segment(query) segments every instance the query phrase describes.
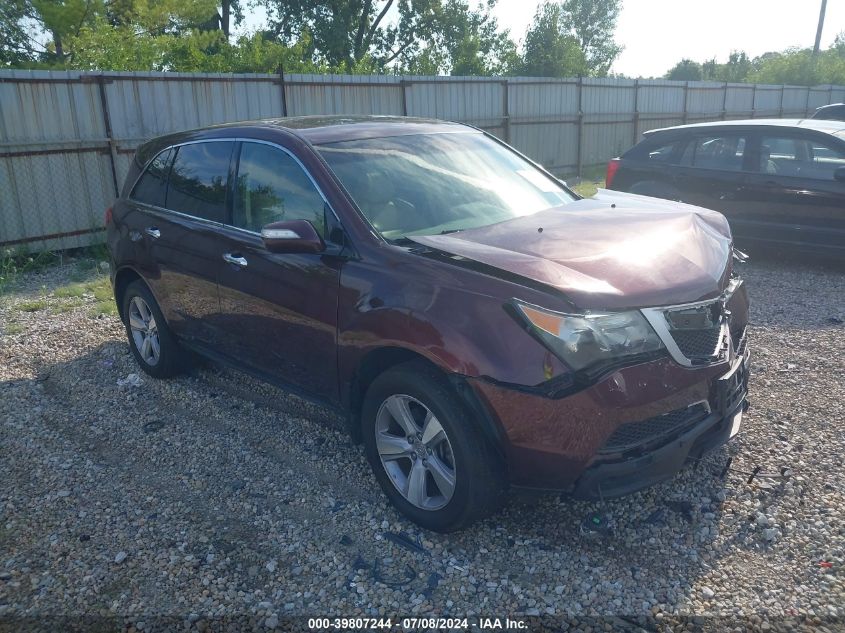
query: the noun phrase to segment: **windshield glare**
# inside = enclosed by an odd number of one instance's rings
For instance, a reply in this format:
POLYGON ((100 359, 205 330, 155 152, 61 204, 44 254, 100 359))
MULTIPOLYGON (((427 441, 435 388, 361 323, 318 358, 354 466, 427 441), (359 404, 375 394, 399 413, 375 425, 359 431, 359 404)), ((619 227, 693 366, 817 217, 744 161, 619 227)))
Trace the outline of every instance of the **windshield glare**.
POLYGON ((394 240, 413 235, 439 234, 490 225, 571 202, 575 199, 564 187, 515 153, 482 134, 473 132, 411 135, 347 141, 321 145, 317 148, 373 226, 387 239, 394 240))

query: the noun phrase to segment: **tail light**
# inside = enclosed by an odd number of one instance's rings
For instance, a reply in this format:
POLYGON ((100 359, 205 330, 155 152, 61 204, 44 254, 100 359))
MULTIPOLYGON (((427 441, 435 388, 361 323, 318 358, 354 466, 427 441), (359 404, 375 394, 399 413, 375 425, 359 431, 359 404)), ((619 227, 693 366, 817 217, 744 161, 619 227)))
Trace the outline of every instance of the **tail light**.
POLYGON ((112 208, 111 206, 106 209, 104 216, 104 223, 107 227, 112 221, 112 208))
POLYGON ((612 183, 620 165, 620 158, 615 158, 608 162, 606 173, 606 177, 605 188, 611 188, 612 183))

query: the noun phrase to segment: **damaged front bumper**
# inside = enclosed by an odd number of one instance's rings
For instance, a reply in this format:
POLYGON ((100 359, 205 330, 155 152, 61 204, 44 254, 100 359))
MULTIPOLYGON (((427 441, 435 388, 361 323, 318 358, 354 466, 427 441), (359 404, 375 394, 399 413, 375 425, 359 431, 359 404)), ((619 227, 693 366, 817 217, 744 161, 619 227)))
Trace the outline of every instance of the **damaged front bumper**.
POLYGON ((699 459, 705 454, 730 440, 739 430, 743 413, 747 407, 747 397, 749 370, 749 356, 747 348, 741 357, 737 358, 729 371, 715 381, 712 397, 713 409, 708 415, 670 440, 653 449, 629 454, 621 453, 614 456, 598 456, 595 461, 574 484, 571 493, 574 498, 593 500, 620 496, 632 493, 672 477, 689 462, 699 459))
POLYGON ((560 398, 508 388, 483 379, 467 379, 478 400, 478 412, 495 423, 497 444, 502 447, 511 486, 516 489, 535 489, 570 493, 585 498, 622 495, 645 487, 672 476, 687 462, 724 443, 736 432, 745 403, 748 379, 748 346, 744 344, 732 360, 701 368, 680 370, 672 359, 664 358, 617 370, 587 389, 560 398))

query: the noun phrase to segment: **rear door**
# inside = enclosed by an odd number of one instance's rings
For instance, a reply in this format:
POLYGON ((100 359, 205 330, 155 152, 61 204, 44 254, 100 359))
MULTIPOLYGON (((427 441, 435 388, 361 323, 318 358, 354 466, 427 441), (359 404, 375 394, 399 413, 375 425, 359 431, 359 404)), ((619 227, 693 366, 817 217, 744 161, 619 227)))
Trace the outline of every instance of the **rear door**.
POLYGON ((681 200, 687 203, 719 211, 725 214, 733 226, 733 219, 743 212, 745 203, 743 192, 744 173, 747 168, 748 135, 742 131, 704 129, 696 132, 686 146, 676 169, 675 183, 681 193, 681 200))
POLYGON ((793 246, 829 249, 842 249, 845 244, 845 183, 834 178, 836 170, 845 167, 845 144, 826 135, 799 129, 762 131, 756 141, 756 162, 754 172, 747 175, 745 184, 746 196, 751 200, 749 213, 743 217, 742 234, 748 237, 750 241, 788 244, 793 246))
POLYGON ((221 264, 219 280, 221 320, 225 333, 220 349, 229 358, 318 398, 331 401, 337 401, 337 347, 336 343, 339 276, 342 260, 331 252, 276 254, 266 250, 260 236, 261 228, 271 222, 296 219, 308 219, 325 240, 327 203, 301 163, 286 149, 271 143, 244 141, 240 144, 230 224, 221 234, 224 239, 216 255, 221 264))
MULTIPOLYGON (((215 321, 219 315, 219 303, 216 282, 219 266, 220 230, 226 217, 228 178, 235 141, 215 140, 188 143, 169 149, 156 167, 156 158, 152 165, 158 174, 167 173, 167 186, 163 198, 155 200, 159 203, 142 205, 143 212, 132 239, 136 239, 149 268, 145 276, 172 330, 183 339, 205 346, 214 345, 218 337, 215 321)), ((145 174, 136 187, 143 197, 148 185, 159 196, 156 181, 145 182, 145 174)))

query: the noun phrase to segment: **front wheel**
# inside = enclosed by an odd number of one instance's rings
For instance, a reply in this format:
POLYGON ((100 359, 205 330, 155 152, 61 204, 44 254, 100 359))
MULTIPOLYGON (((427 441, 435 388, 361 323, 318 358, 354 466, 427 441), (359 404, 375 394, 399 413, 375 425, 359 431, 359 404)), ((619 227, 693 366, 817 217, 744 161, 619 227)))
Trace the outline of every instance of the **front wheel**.
POLYGON ((393 504, 406 516, 423 527, 437 532, 448 532, 460 529, 497 510, 503 498, 503 466, 497 454, 483 437, 448 383, 433 369, 421 362, 411 362, 393 368, 377 378, 367 391, 362 412, 363 432, 367 457, 382 488, 393 504))

